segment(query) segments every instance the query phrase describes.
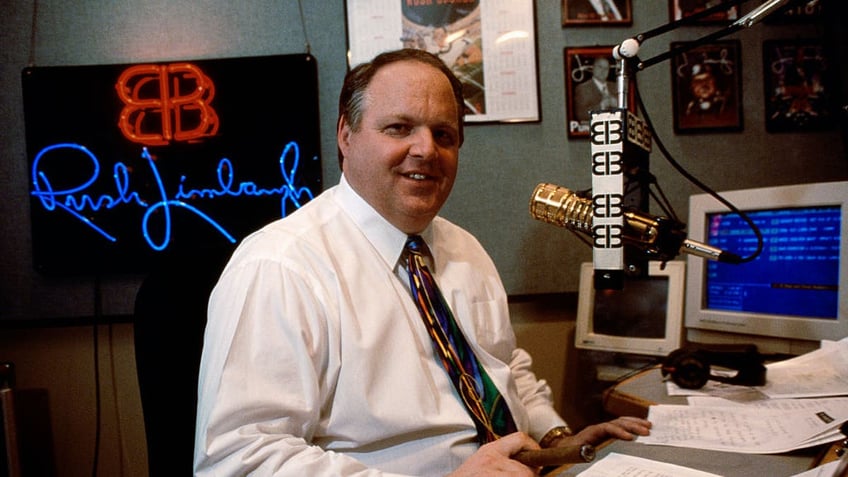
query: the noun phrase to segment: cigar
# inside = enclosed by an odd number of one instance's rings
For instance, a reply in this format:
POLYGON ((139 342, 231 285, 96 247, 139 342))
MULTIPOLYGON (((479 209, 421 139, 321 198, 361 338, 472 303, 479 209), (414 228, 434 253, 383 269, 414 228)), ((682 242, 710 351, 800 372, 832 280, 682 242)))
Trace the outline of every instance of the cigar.
POLYGON ((527 450, 521 451, 513 455, 512 458, 528 466, 533 467, 558 466, 562 464, 591 462, 595 456, 595 451, 593 446, 589 444, 582 445, 550 448, 538 450, 527 450))

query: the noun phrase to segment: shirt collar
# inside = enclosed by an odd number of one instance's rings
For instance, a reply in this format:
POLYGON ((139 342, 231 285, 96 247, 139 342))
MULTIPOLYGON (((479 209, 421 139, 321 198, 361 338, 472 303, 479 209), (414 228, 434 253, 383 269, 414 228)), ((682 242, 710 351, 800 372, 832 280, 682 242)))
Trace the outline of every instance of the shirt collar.
MULTIPOLYGON (((389 269, 393 269, 401 256, 407 239, 407 235, 395 227, 384 218, 351 187, 342 173, 339 184, 337 197, 339 205, 345 211, 383 259, 389 269)), ((423 232, 419 234, 432 249, 433 230, 431 222, 423 232)))

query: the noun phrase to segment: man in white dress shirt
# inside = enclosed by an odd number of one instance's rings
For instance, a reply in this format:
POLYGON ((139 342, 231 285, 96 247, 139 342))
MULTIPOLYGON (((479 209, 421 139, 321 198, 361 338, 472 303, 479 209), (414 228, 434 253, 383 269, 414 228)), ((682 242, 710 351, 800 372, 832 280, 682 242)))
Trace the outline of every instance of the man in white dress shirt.
POLYGON ((492 261, 474 237, 437 214, 450 193, 457 172, 459 148, 463 141, 461 85, 438 58, 421 50, 402 50, 383 54, 347 74, 341 95, 337 135, 342 172, 341 181, 289 216, 272 223, 245 239, 231 258, 211 295, 200 375, 194 472, 199 476, 261 475, 265 476, 534 475, 539 471, 510 458, 518 451, 546 446, 598 443, 610 437, 628 439, 648 433, 650 422, 629 417, 589 426, 573 436, 552 405, 550 388, 531 373, 529 355, 517 347, 508 316, 506 295, 492 261), (518 431, 480 446, 475 425, 436 355, 421 317, 411 297, 401 257, 408 234, 421 235, 430 247, 433 273, 474 353, 508 404, 518 431))

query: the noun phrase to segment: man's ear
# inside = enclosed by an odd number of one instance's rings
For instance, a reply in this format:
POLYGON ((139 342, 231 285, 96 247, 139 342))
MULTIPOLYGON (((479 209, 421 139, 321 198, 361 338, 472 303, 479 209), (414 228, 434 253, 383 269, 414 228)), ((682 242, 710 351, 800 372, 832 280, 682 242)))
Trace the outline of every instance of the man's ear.
POLYGON ((337 126, 337 144, 342 156, 346 156, 348 150, 350 146, 350 137, 352 133, 351 129, 349 125, 343 117, 339 119, 337 126))

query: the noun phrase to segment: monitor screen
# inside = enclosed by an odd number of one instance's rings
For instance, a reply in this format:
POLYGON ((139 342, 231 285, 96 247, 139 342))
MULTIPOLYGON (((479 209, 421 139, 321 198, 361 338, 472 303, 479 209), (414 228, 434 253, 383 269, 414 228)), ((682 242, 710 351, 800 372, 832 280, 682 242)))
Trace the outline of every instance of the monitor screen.
MULTIPOLYGON (((698 342, 751 342, 770 352, 798 354, 814 349, 822 339, 840 339, 848 334, 848 318, 846 314, 846 249, 846 202, 848 195, 848 182, 835 182, 732 191, 720 194, 743 211, 756 224, 763 236, 763 250, 756 259, 742 264, 728 264, 690 257, 687 281, 686 324, 688 340, 698 342)), ((756 238, 748 224, 737 214, 729 211, 710 195, 700 194, 690 199, 690 238, 745 257, 756 251, 756 238)))
POLYGON ((680 347, 682 339, 684 278, 685 261, 671 261, 662 266, 659 262, 649 262, 649 275, 644 277, 626 277, 622 290, 596 290, 593 284, 593 263, 582 263, 575 335, 577 348, 641 355, 663 356, 680 347))
MULTIPOLYGON (((783 314, 801 317, 836 319, 838 307, 840 210, 837 206, 816 206, 781 209, 773 209, 748 212, 749 217, 759 224, 766 245, 760 258, 743 267, 719 262, 706 263, 706 308, 744 312, 783 314)), ((755 248, 750 239, 749 225, 734 213, 708 214, 708 242, 724 250, 734 250, 743 254, 752 253, 755 248)))

